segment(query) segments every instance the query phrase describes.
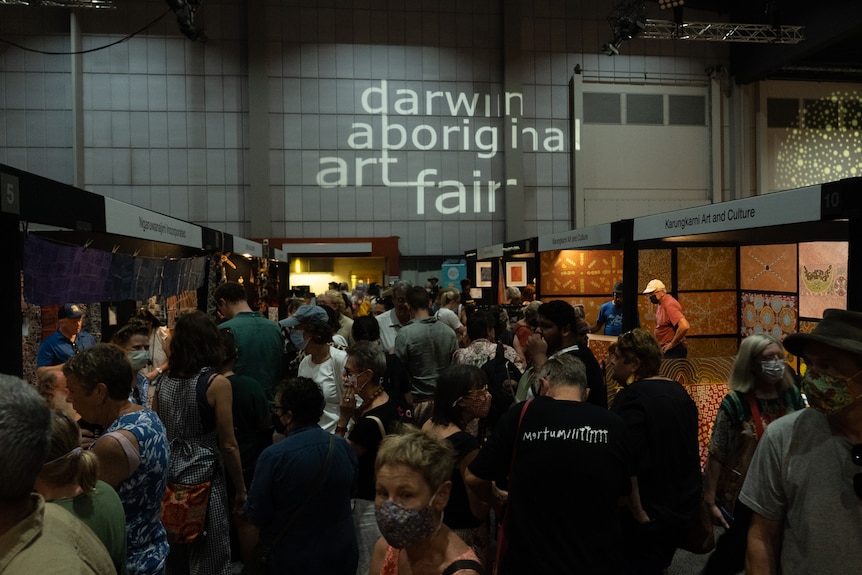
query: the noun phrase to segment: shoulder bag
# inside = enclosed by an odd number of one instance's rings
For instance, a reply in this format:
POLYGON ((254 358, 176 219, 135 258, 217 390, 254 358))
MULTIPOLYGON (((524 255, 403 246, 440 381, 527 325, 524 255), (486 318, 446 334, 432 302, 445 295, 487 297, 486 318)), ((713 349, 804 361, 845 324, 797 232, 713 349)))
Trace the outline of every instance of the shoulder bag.
MULTIPOLYGON (((167 533, 168 542, 172 545, 188 544, 206 535, 206 520, 211 490, 220 456, 213 450, 196 442, 191 442, 179 437, 173 439, 170 444, 171 453, 166 491, 162 499, 161 519, 167 533)), ((201 373, 196 382, 196 397, 203 427, 214 426, 214 412, 206 401, 206 393, 210 383, 217 374, 208 368, 201 373), (202 407, 202 402, 210 412, 205 412, 202 407)))
POLYGON ((722 462, 721 470, 717 481, 715 501, 717 505, 722 507, 732 514, 740 491, 755 451, 758 442, 764 431, 762 417, 753 392, 745 394, 749 409, 749 414, 753 420, 754 426, 753 430, 743 424, 734 449, 722 462))

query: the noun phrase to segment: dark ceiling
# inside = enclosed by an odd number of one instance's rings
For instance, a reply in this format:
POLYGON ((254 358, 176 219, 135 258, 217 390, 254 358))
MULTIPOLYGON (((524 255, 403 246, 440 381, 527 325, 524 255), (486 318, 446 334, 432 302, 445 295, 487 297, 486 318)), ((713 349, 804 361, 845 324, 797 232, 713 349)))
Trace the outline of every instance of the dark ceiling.
POLYGON ((862 0, 686 0, 682 15, 684 20, 691 19, 686 14, 686 8, 698 9, 697 19, 702 20, 705 15, 714 12, 718 21, 780 25, 802 25, 805 39, 797 44, 769 44, 731 43, 731 74, 739 85, 765 79, 783 79, 849 82, 862 82, 862 0))

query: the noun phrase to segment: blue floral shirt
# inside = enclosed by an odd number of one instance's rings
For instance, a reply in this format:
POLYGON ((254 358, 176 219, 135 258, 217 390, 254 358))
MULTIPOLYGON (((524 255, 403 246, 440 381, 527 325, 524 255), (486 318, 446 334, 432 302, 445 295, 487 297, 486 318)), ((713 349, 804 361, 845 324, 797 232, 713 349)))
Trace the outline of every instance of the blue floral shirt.
POLYGON ((162 573, 169 550, 165 530, 161 522, 161 501, 165 492, 169 465, 170 451, 165 429, 156 413, 148 409, 144 409, 120 416, 105 432, 127 430, 135 436, 139 444, 140 464, 134 474, 118 486, 116 490, 122 502, 126 515, 127 533, 128 575, 138 575, 162 573))

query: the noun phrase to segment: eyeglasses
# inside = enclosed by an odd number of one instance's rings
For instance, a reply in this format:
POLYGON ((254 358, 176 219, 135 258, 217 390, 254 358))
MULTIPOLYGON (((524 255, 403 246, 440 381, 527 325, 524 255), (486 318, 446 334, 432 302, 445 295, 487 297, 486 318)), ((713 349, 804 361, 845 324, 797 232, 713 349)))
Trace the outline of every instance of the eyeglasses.
POLYGON ((280 416, 283 409, 279 406, 275 405, 271 405, 270 408, 271 413, 276 414, 274 415, 280 416))
POLYGON ((469 395, 476 396, 483 395, 488 392, 489 389, 487 384, 479 388, 475 388, 469 391, 469 395))
MULTIPOLYGON (((862 444, 855 444, 851 449, 851 460, 856 465, 862 467, 862 444)), ((855 493, 859 499, 862 499, 862 472, 854 474, 853 483, 855 493)))

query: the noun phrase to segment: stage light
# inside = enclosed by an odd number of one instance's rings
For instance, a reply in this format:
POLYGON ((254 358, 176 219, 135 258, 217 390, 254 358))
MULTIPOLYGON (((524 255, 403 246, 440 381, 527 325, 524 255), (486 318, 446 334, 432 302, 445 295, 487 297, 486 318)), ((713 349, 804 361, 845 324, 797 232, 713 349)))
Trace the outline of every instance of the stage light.
POLYGON ((658 4, 660 9, 666 9, 679 7, 685 4, 684 0, 658 0, 658 4))

